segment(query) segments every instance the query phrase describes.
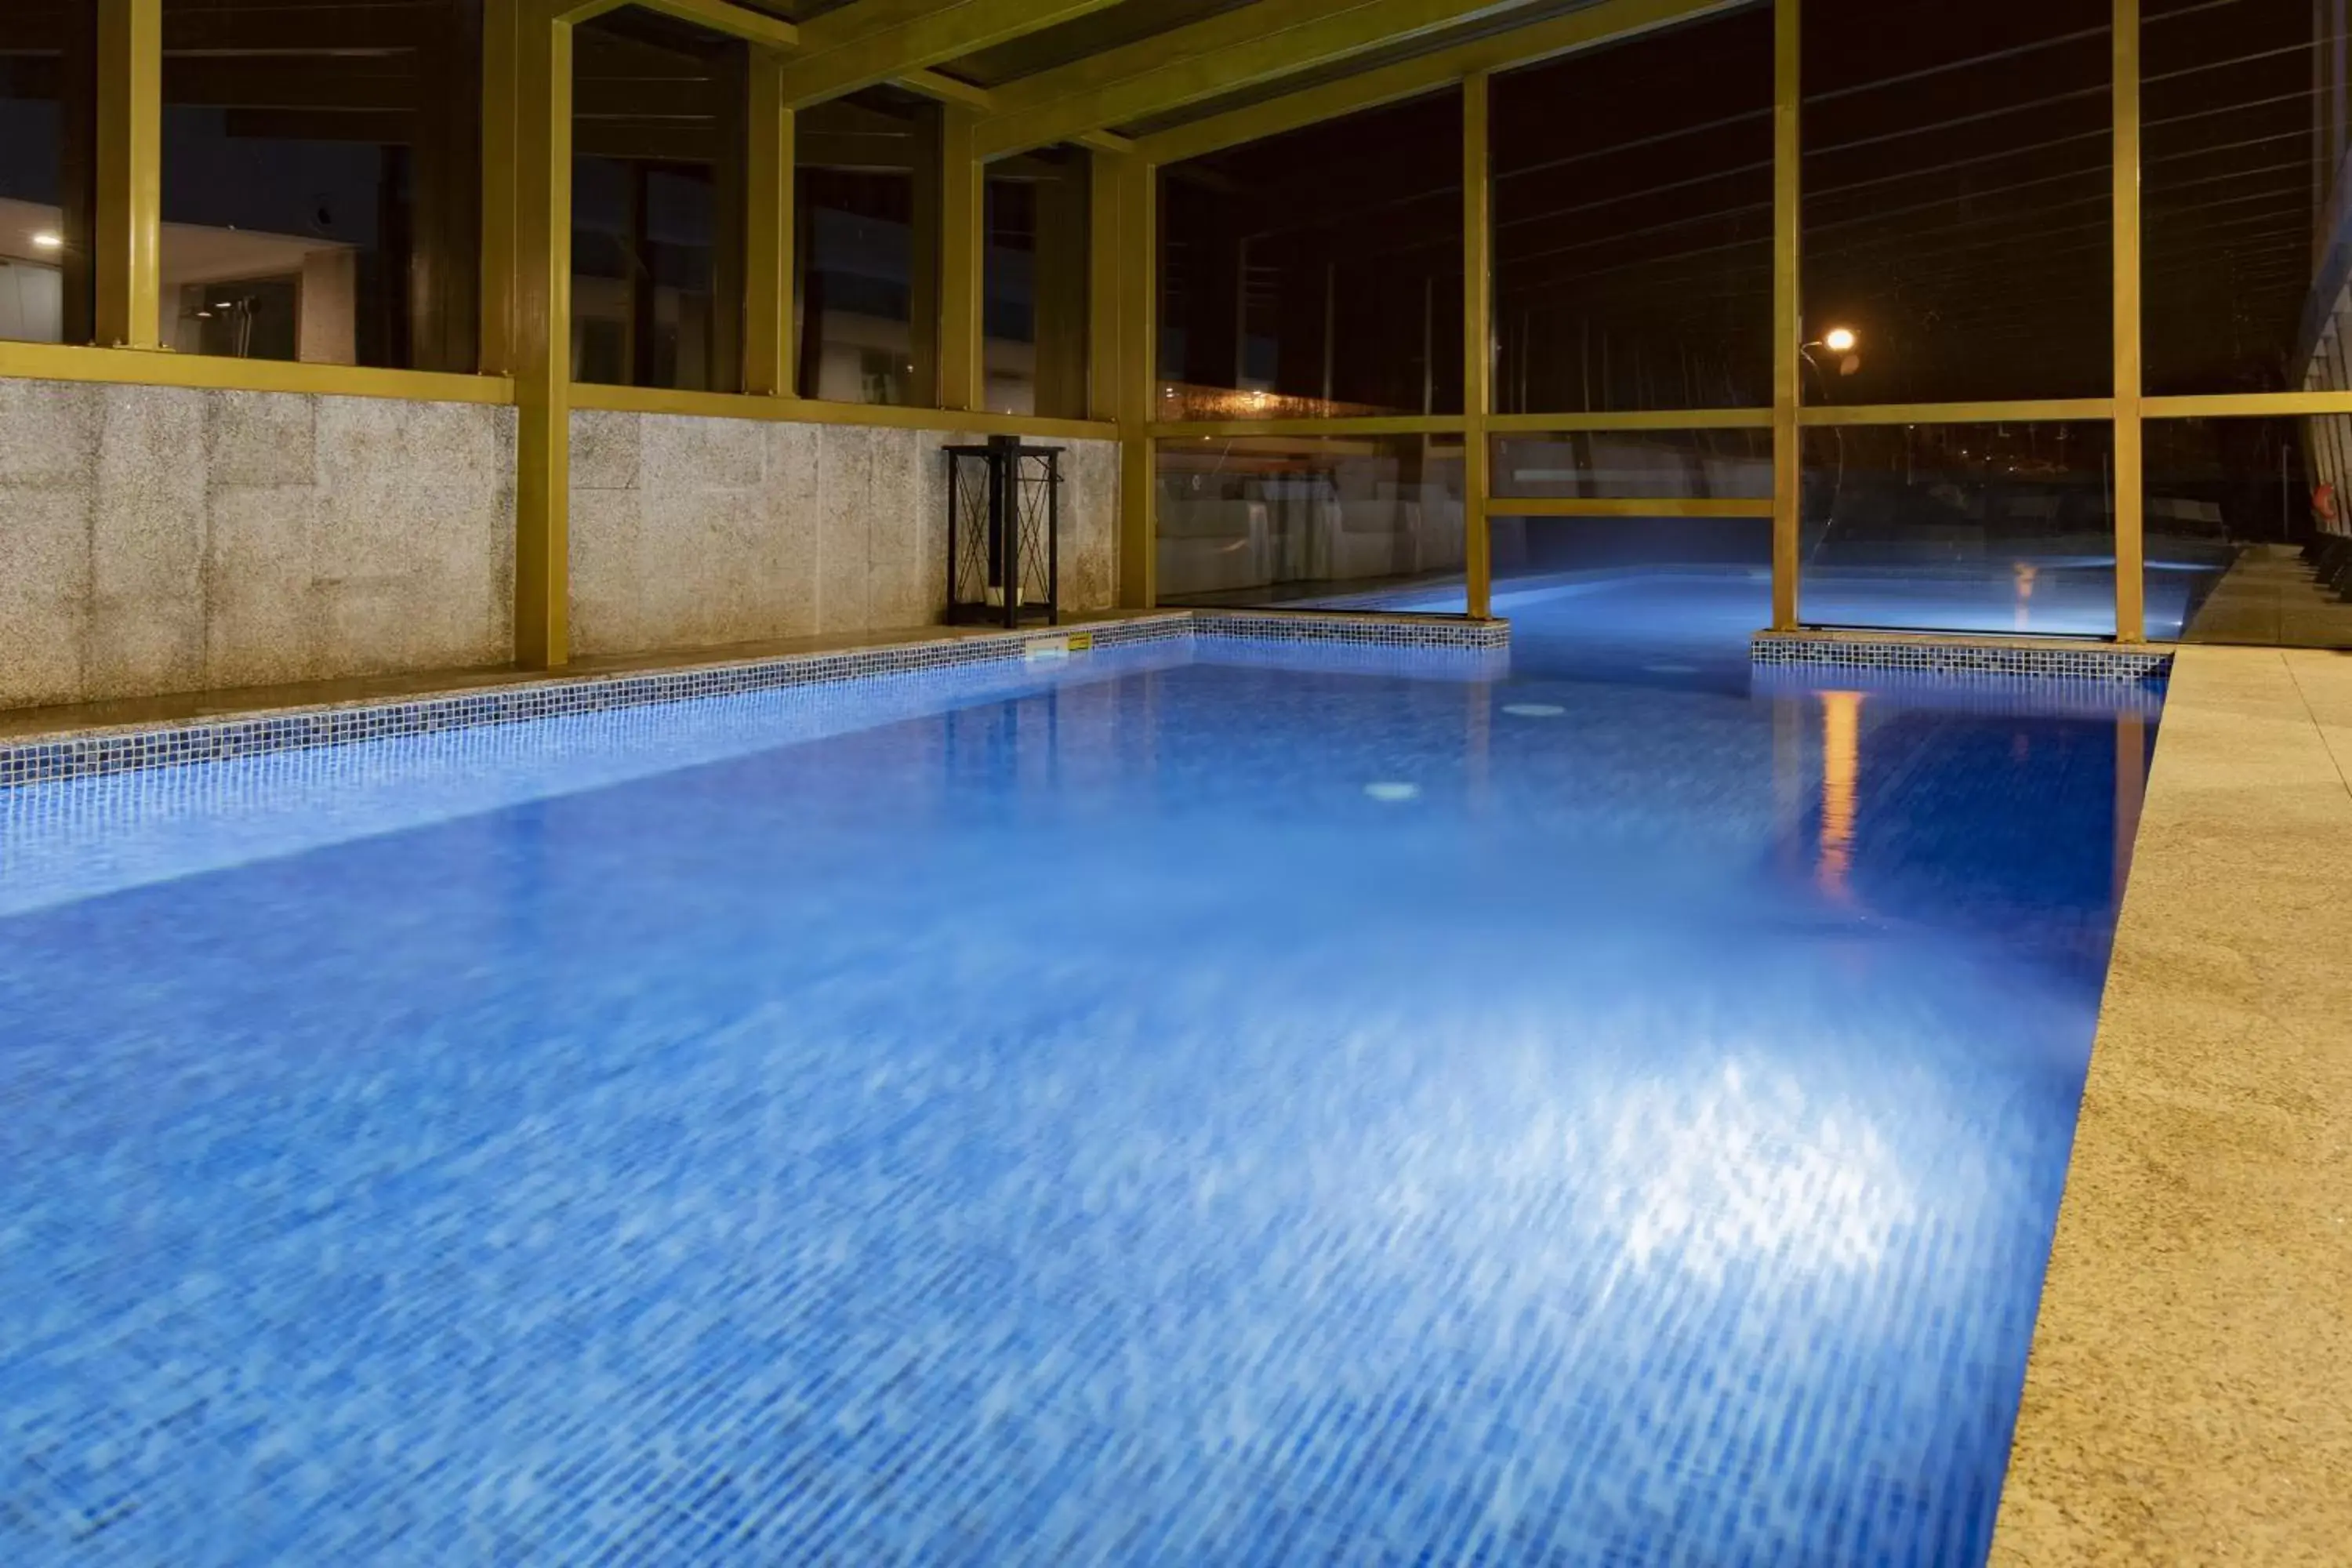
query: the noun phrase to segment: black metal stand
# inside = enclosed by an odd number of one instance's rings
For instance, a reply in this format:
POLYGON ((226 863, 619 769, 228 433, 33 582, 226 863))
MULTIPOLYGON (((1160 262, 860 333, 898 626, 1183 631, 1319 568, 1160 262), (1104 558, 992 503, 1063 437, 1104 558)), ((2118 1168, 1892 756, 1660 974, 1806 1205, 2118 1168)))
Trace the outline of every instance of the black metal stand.
POLYGON ((1017 437, 999 436, 983 446, 947 447, 949 522, 949 619, 951 624, 1000 624, 1011 629, 1027 622, 1058 626, 1059 448, 1022 446, 1017 437))

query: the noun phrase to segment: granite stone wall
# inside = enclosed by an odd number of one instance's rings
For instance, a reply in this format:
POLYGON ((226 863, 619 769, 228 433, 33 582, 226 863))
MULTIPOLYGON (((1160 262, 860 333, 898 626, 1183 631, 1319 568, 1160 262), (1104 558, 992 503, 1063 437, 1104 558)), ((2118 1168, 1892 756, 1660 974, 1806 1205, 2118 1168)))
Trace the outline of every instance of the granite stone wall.
MULTIPOLYGON (((498 664, 511 658, 516 462, 514 410, 489 405, 0 379, 0 709, 498 664)), ((793 636, 893 630, 938 623, 946 608, 942 445, 981 438, 950 432, 580 411, 572 416, 572 647, 581 655, 698 650, 793 636)), ((1114 604, 1119 448, 1108 440, 1066 442, 1062 594, 1066 609, 1104 609, 1114 604)))
MULTIPOLYGON (((951 432, 583 411, 572 414, 572 621, 573 649, 583 655, 699 649, 770 638, 898 629, 938 623, 946 610, 946 536, 942 446, 982 439, 951 432)), ((1118 449, 1115 441, 1076 441, 1067 446, 1061 592, 1067 610, 1108 608, 1114 604, 1118 449)))
POLYGON ((513 410, 481 405, 0 379, 0 708, 497 663, 510 658, 515 456, 513 410))

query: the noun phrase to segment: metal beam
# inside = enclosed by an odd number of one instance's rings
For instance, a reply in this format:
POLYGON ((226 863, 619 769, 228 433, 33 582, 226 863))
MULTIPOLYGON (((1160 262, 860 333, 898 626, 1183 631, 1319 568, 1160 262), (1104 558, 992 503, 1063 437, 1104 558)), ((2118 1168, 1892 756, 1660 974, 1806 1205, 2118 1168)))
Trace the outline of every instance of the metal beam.
POLYGON ((986 89, 935 70, 922 69, 903 73, 895 79, 898 85, 910 91, 947 103, 953 103, 984 111, 993 110, 996 102, 993 93, 986 89))
POLYGON ((985 196, 984 166, 972 153, 973 110, 951 102, 941 109, 941 185, 938 407, 966 412, 984 408, 984 322, 985 196))
POLYGON ((572 102, 573 25, 563 14, 562 0, 516 0, 520 19, 515 63, 516 183, 514 235, 513 345, 518 439, 514 634, 517 661, 529 668, 552 668, 568 663, 571 355, 572 102))
POLYGON ((1487 503, 1494 514, 1507 517, 1575 518, 1671 517, 1717 519, 1763 519, 1774 516, 1776 508, 1771 498, 1636 497, 1496 497, 1487 503))
POLYGON ((1802 333, 1801 260, 1801 0, 1775 0, 1774 178, 1772 258, 1772 628, 1790 631, 1799 624, 1802 485, 1802 333))
POLYGON ((2143 391, 2140 73, 2139 38, 2140 0, 2114 0, 2112 36, 2114 141, 2113 174, 2113 300, 2115 509, 2116 637, 2135 644, 2145 640, 2144 584, 2144 456, 2141 399, 2143 391))
POLYGON ((98 198, 95 227, 96 337, 100 345, 142 348, 162 347, 160 229, 161 185, 161 0, 101 0, 99 19, 98 198))
POLYGON ((770 14, 728 4, 726 0, 553 0, 553 21, 573 26, 624 8, 634 7, 647 10, 757 45, 780 49, 797 47, 802 31, 795 25, 770 14))
MULTIPOLYGON (((1342 79, 1139 139, 1139 150, 1155 163, 1171 163, 1442 89, 1477 71, 1510 68, 1738 6, 1745 0, 1606 0, 1590 8, 1342 79)), ((1258 7, 1231 14, 1247 16, 1258 7)))
POLYGON ((749 114, 751 139, 747 174, 748 203, 743 390, 754 395, 788 396, 794 391, 795 352, 793 336, 796 174, 795 113, 783 98, 781 84, 785 60, 777 51, 758 48, 752 53, 749 114))
POLYGON ((1116 247, 1118 352, 1116 356, 1118 415, 1121 437, 1121 500, 1119 518, 1118 599, 1122 607, 1150 608, 1157 605, 1156 552, 1157 447, 1150 429, 1158 401, 1158 168, 1140 157, 1097 156, 1114 165, 1113 177, 1097 184, 1097 200, 1108 185, 1117 190, 1116 247))
POLYGON ((1465 363, 1464 413, 1464 476, 1466 613, 1482 620, 1491 614, 1492 554, 1489 524, 1490 453, 1486 421, 1493 413, 1494 351, 1492 316, 1493 284, 1490 155, 1490 78, 1482 72, 1465 79, 1462 88, 1462 194, 1465 363))
POLYGON ((803 107, 884 81, 904 79, 932 67, 1106 8, 1118 0, 863 0, 810 20, 801 29, 801 50, 783 72, 782 89, 789 105, 803 107))
POLYGON ((981 127, 982 155, 995 157, 1142 120, 1463 24, 1528 9, 1537 0, 1258 0, 1255 4, 1008 84, 999 89, 1000 111, 981 127))

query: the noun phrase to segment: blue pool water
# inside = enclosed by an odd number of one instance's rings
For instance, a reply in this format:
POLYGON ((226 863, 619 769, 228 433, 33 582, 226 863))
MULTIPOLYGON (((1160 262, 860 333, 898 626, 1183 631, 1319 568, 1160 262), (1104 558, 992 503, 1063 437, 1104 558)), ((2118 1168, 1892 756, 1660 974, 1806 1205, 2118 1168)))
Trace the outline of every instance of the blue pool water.
POLYGON ((1738 574, 1631 580, 1521 599, 1509 660, 1203 642, 0 793, 0 1561, 11 1563, 1976 1563, 1986 1551, 2090 1041, 2155 696, 2074 686, 1751 677, 1743 647, 1762 585, 1738 574))

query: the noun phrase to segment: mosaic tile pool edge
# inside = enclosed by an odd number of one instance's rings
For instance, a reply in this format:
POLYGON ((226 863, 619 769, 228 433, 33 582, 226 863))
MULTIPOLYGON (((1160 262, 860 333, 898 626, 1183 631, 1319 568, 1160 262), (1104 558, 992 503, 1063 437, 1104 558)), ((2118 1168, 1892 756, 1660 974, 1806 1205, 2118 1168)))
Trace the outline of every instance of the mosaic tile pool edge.
POLYGON ((1097 649, 1206 637, 1352 643, 1399 648, 1506 648, 1509 637, 1506 623, 1428 622, 1364 616, 1268 616, 1178 612, 1109 623, 922 641, 883 647, 784 656, 661 670, 532 682, 467 691, 47 736, 0 746, 0 788, 459 729, 810 685, 839 683, 1024 658, 1033 647, 1050 647, 1083 636, 1097 649))
POLYGON ((2073 679, 2134 685, 2167 679, 2173 660, 2170 651, 2098 645, 2074 646, 1924 637, 1874 637, 1766 632, 1758 634, 1750 643, 1751 661, 1758 666, 1808 666, 1949 676, 1972 674, 2073 679))

